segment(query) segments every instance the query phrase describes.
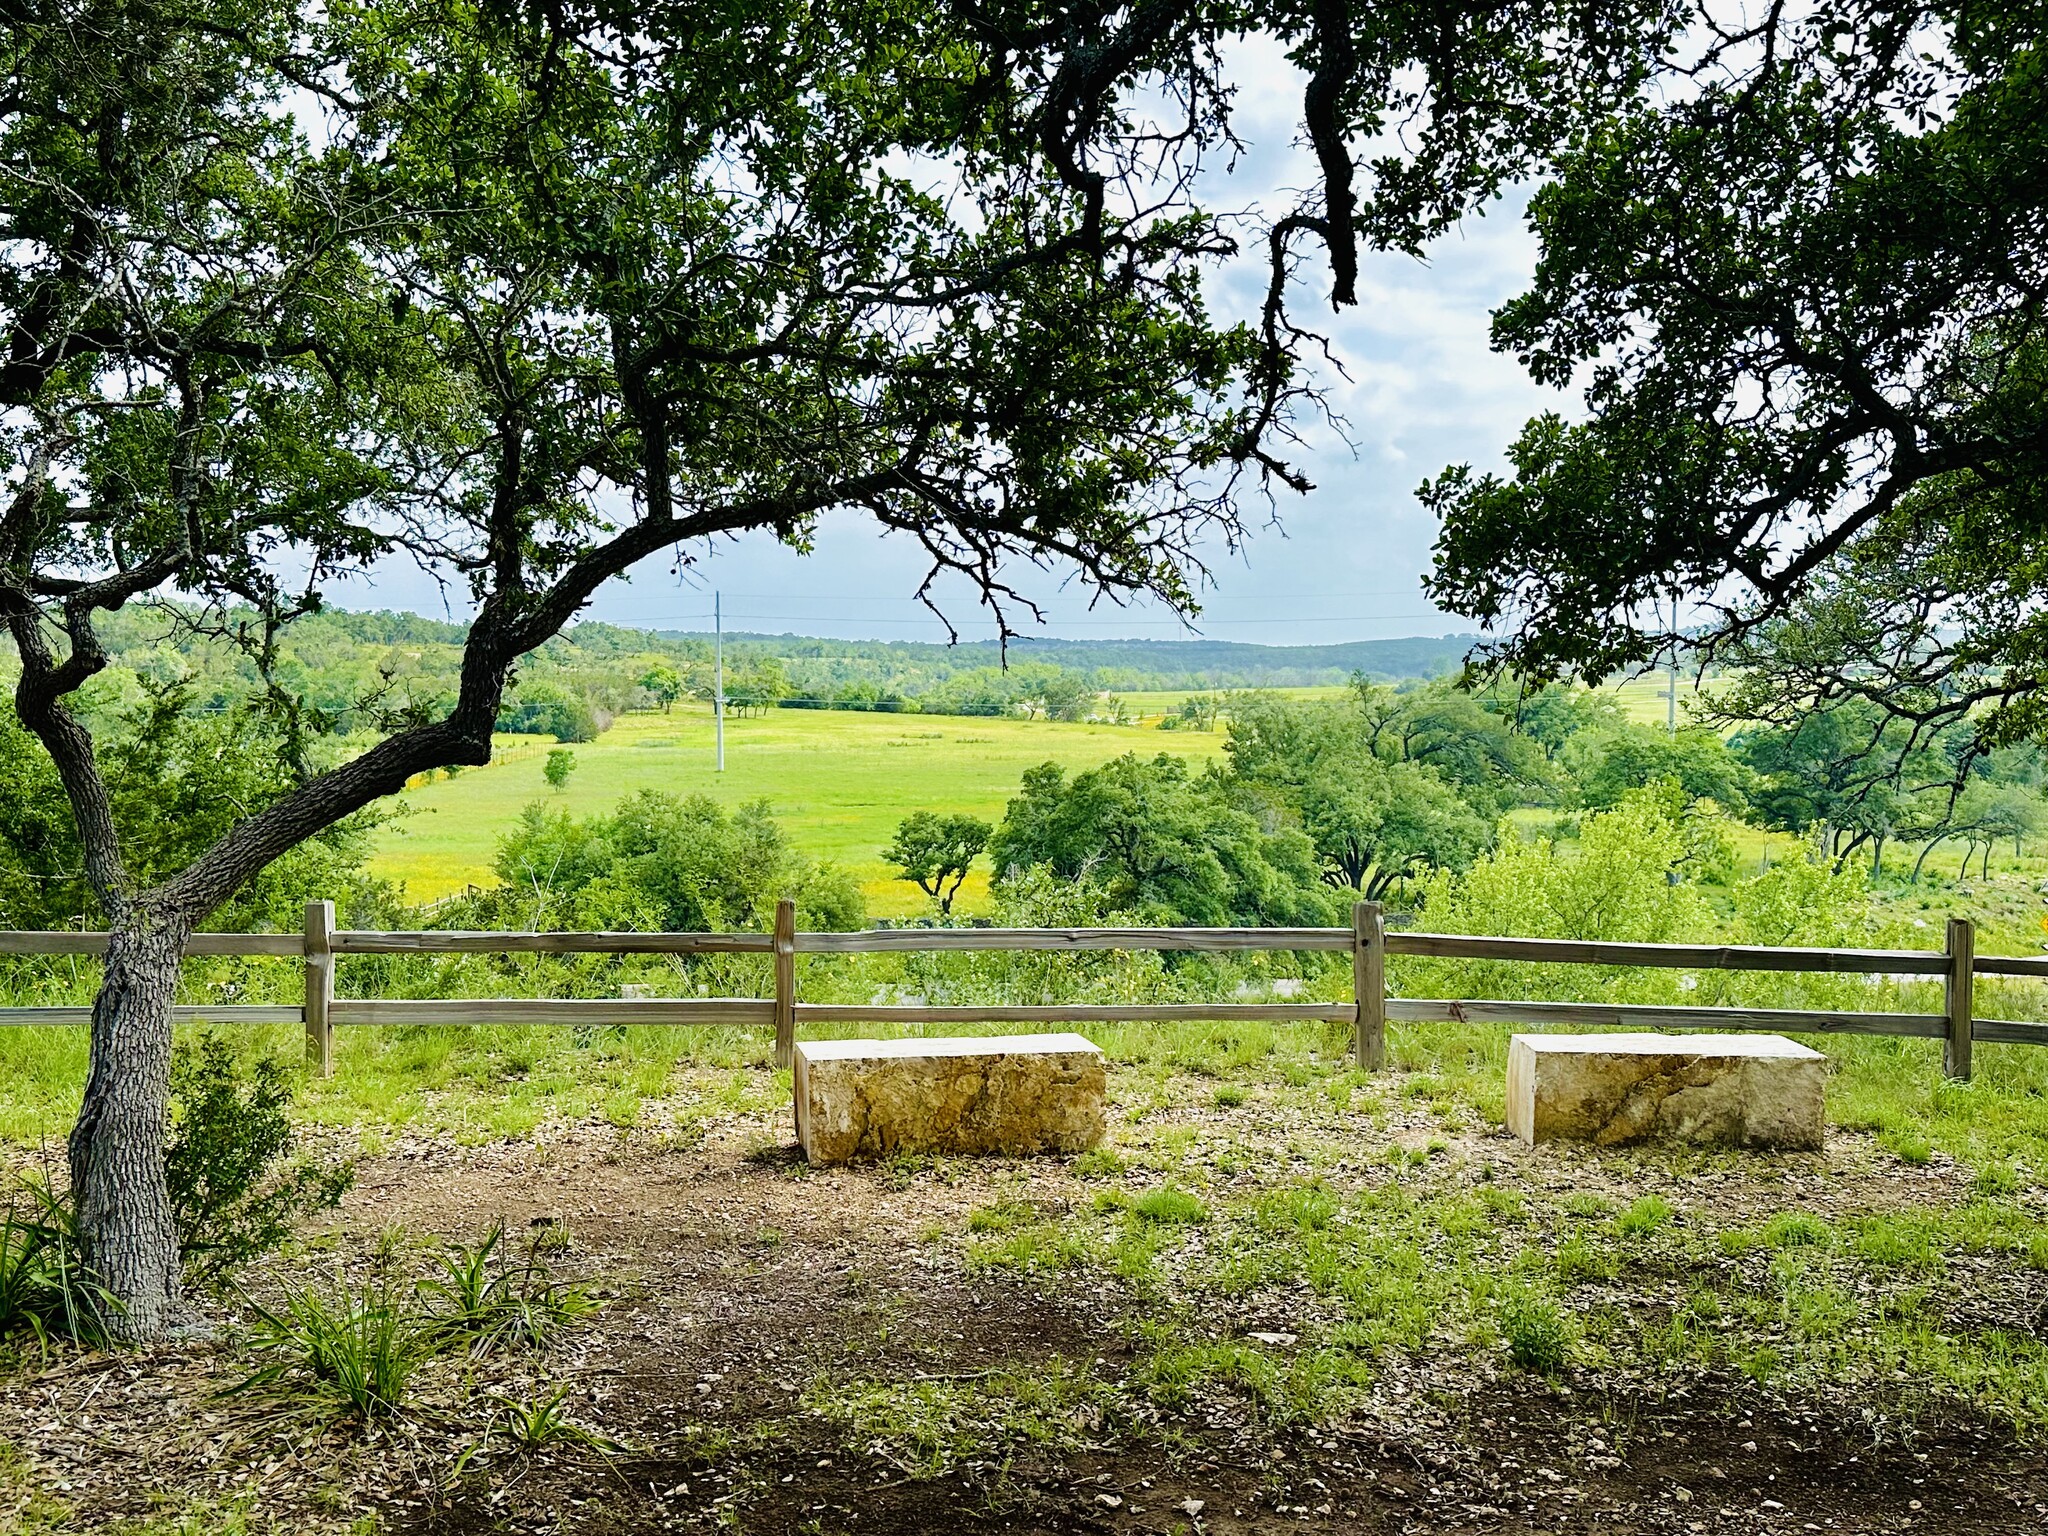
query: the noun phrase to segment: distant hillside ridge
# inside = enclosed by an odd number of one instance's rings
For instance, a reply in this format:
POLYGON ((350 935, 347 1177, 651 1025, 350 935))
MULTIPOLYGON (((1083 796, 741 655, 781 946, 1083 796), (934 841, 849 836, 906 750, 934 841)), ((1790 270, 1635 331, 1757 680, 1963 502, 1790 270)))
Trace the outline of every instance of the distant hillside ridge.
MULTIPOLYGON (((1045 713, 1052 718, 1083 718, 1120 694, 1342 685, 1357 675, 1392 684, 1453 673, 1478 640, 1469 635, 1355 641, 1336 645, 1271 645, 1208 639, 1018 639, 1004 653, 996 643, 834 639, 790 634, 728 633, 725 637, 725 695, 740 708, 789 707, 921 710, 943 714, 1045 713)), ((709 698, 713 684, 713 637, 707 633, 633 628, 590 619, 553 638, 519 663, 501 727, 586 740, 618 713, 682 695, 709 698)), ((328 609, 290 624, 279 640, 279 675, 297 692, 347 730, 374 724, 377 709, 401 700, 416 709, 444 709, 458 685, 465 625, 401 611, 328 609)), ((148 602, 102 616, 99 629, 112 665, 87 688, 79 706, 97 719, 114 720, 140 706, 150 690, 176 686, 189 707, 219 711, 239 706, 261 691, 252 658, 220 637, 249 616, 235 612, 200 624, 197 610, 148 602)), ((11 646, 0 635, 0 689, 17 671, 11 646)))
MULTIPOLYGON (((1007 650, 1010 666, 1039 662, 1087 672, 1126 674, 1123 686, 1161 689, 1287 687, 1342 684, 1358 673, 1384 682, 1437 677, 1456 671, 1481 637, 1469 634, 1353 641, 1330 645, 1271 645, 1200 638, 1071 639, 1031 637, 1012 639, 1007 650)), ((858 641, 796 635, 727 631, 728 654, 775 656, 789 662, 834 660, 897 663, 907 672, 962 671, 1001 666, 1003 649, 993 640, 959 642, 858 641)), ((659 630, 650 632, 661 643, 696 646, 713 642, 709 632, 659 630)))

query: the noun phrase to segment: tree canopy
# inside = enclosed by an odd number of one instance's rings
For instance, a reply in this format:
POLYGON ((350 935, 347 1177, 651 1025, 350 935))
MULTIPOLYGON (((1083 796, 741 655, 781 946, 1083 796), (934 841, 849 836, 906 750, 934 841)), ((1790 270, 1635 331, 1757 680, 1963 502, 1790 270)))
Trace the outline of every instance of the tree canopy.
POLYGON ((1496 311, 1492 336, 1544 385, 1584 387, 1584 414, 1533 419, 1510 449, 1507 475, 1454 466, 1422 489, 1443 522, 1432 593, 1495 632, 1491 654, 1533 675, 1608 675, 1681 645, 1752 668, 1760 641, 1777 659, 1753 701, 1777 715, 1858 699, 1908 723, 1906 739, 1966 719, 1977 749, 2048 727, 2048 633, 2037 620, 2045 563, 2040 510, 2048 484, 2048 178, 2048 11, 2038 4, 1845 2, 1756 12, 1708 4, 1666 66, 1664 80, 1575 145, 1530 205, 1541 254, 1532 288, 1496 311), (1690 603, 1674 629, 1672 600, 1690 603))
POLYGON ((1164 754, 1148 759, 1129 754, 1071 777, 1056 763, 1029 770, 988 846, 998 882, 1041 867, 1063 881, 1096 883, 1111 905, 1174 924, 1221 926, 1310 926, 1335 920, 1336 909, 1321 878, 1314 846, 1299 828, 1267 824, 1237 801, 1234 785, 1218 774, 1192 774, 1184 760, 1164 754))
POLYGON ((901 820, 891 844, 882 850, 882 857, 940 906, 941 913, 950 913, 953 901, 974 861, 987 846, 994 829, 989 823, 971 815, 957 814, 942 815, 921 810, 901 820))
POLYGON ((577 928, 693 931, 763 928, 779 899, 792 899, 806 927, 838 930, 858 926, 866 914, 857 883, 842 867, 809 861, 795 851, 765 801, 726 810, 707 797, 643 791, 620 802, 612 814, 579 818, 536 801, 525 808, 517 825, 500 843, 494 865, 505 888, 577 928))
POLYGON ((1501 786, 1488 781, 1475 797, 1439 763, 1405 755, 1420 740, 1454 770, 1492 760, 1507 731, 1500 718, 1477 708, 1439 713, 1434 693, 1415 712, 1427 729, 1387 730, 1388 698, 1368 688, 1354 702, 1302 704, 1271 696, 1242 696, 1232 712, 1225 750, 1237 781, 1274 801, 1310 838, 1330 883, 1377 900, 1403 878, 1436 868, 1463 868, 1492 841, 1491 817, 1500 809, 1501 786), (1453 724, 1477 728, 1476 742, 1453 724))

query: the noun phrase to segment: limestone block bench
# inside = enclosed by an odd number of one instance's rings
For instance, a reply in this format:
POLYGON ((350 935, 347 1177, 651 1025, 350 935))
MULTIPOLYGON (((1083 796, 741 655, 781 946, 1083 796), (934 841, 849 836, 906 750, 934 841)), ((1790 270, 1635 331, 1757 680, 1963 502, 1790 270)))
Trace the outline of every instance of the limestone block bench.
POLYGON ((797 1138, 808 1161, 820 1165, 901 1152, 1032 1154, 1082 1151, 1100 1142, 1105 1128, 1105 1070, 1099 1049, 1079 1034, 799 1042, 794 1052, 794 1094, 797 1138))
POLYGON ((1617 1033, 1584 1035, 1517 1035, 1511 1038, 1507 1071, 1506 1121, 1509 1131, 1528 1143, 1571 1139, 1610 1145, 1653 1139, 1766 1148, 1813 1150, 1823 1145, 1825 1057, 1780 1035, 1674 1035, 1617 1033))

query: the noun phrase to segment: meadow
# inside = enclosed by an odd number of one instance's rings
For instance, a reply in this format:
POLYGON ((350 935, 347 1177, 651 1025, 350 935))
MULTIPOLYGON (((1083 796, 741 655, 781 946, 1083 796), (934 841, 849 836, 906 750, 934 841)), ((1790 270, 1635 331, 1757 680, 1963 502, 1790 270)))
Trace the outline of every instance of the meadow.
MULTIPOLYGON (((860 879, 872 914, 889 917, 923 910, 924 899, 913 886, 894 878, 879 856, 902 817, 918 809, 973 814, 998 822, 1024 771, 1051 759, 1079 771, 1128 752, 1169 752, 1200 763, 1221 755, 1221 731, 1159 731, 1154 720, 1127 726, 846 711, 773 710, 746 718, 727 715, 725 773, 715 771, 714 722, 708 705, 681 702, 670 712, 624 714, 597 742, 574 745, 575 768, 562 791, 550 790, 541 773, 550 743, 546 738, 506 737, 491 764, 413 786, 377 837, 371 869, 403 885, 409 900, 430 901, 469 886, 495 884, 492 862, 498 841, 526 805, 538 799, 581 816, 603 812, 640 790, 707 795, 727 806, 765 799, 801 852, 847 865, 860 879)), ((987 870, 979 867, 961 897, 971 911, 986 899, 987 870)))
MULTIPOLYGON (((1043 720, 778 709, 726 720, 726 772, 715 772, 714 721, 707 703, 679 702, 670 712, 623 714, 596 742, 574 745, 575 768, 563 790, 551 790, 541 775, 551 739, 506 734, 490 765, 414 783, 376 836, 371 871, 402 886, 408 900, 428 903, 469 886, 495 884, 492 862, 499 839, 526 805, 538 799, 580 816, 601 813, 642 789, 709 796, 725 806, 766 799, 798 849, 846 865, 857 875, 873 916, 898 917, 925 909, 917 889, 896 878, 879 856, 903 816, 920 809, 971 814, 999 822, 1025 770, 1050 760, 1081 771, 1127 752, 1166 752, 1201 764, 1222 755, 1224 730, 1161 730, 1161 720, 1190 694, 1186 690, 1120 694, 1136 719, 1128 726, 1043 720)), ((1662 721, 1665 684, 1660 675, 1617 684, 1614 693, 1631 719, 1662 721)), ((988 870, 977 866, 958 899, 961 911, 977 912, 986 906, 988 870)), ((1341 698, 1346 688, 1275 689, 1289 698, 1341 698)), ((1681 678, 1681 710, 1692 692, 1690 680, 1681 678)))

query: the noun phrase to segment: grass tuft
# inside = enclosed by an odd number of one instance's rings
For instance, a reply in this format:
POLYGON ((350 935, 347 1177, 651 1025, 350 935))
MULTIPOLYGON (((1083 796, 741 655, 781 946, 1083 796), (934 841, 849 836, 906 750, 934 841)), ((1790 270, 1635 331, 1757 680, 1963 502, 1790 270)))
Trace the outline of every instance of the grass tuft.
POLYGON ((1189 1225, 1202 1223, 1208 1219, 1208 1209, 1201 1200, 1192 1194, 1175 1186, 1165 1185, 1131 1198, 1127 1207, 1131 1214, 1144 1221, 1160 1225, 1189 1225))
POLYGON ((1649 1195, 1636 1200, 1616 1218, 1616 1229, 1624 1238, 1650 1235, 1669 1223, 1675 1216, 1675 1210, 1659 1196, 1649 1195))
POLYGON ((53 1338, 62 1337, 89 1344, 105 1342, 105 1321, 117 1306, 110 1294, 93 1282, 82 1266, 74 1213, 67 1198, 36 1177, 18 1178, 0 1215, 0 1338, 26 1333, 33 1337, 39 1351, 46 1353, 53 1338))
POLYGON ((344 1284, 289 1290, 276 1308, 250 1303, 257 1320, 248 1340, 253 1349, 276 1357, 244 1380, 236 1390, 261 1390, 367 1424, 399 1413, 413 1377, 438 1352, 435 1332, 409 1304, 405 1289, 379 1277, 354 1288, 344 1284))
POLYGON ((1551 1300, 1523 1291, 1513 1291, 1502 1297, 1498 1321, 1510 1360, 1525 1372, 1554 1377, 1570 1362, 1573 1346, 1573 1330, 1567 1318, 1551 1300))
POLYGON ((474 1357, 508 1347, 544 1348, 568 1325, 596 1311, 598 1304, 584 1285, 556 1280, 536 1250, 525 1260, 507 1258, 501 1219, 474 1245, 453 1244, 439 1254, 440 1274, 421 1283, 418 1289, 431 1314, 430 1324, 445 1340, 464 1348, 474 1357))

